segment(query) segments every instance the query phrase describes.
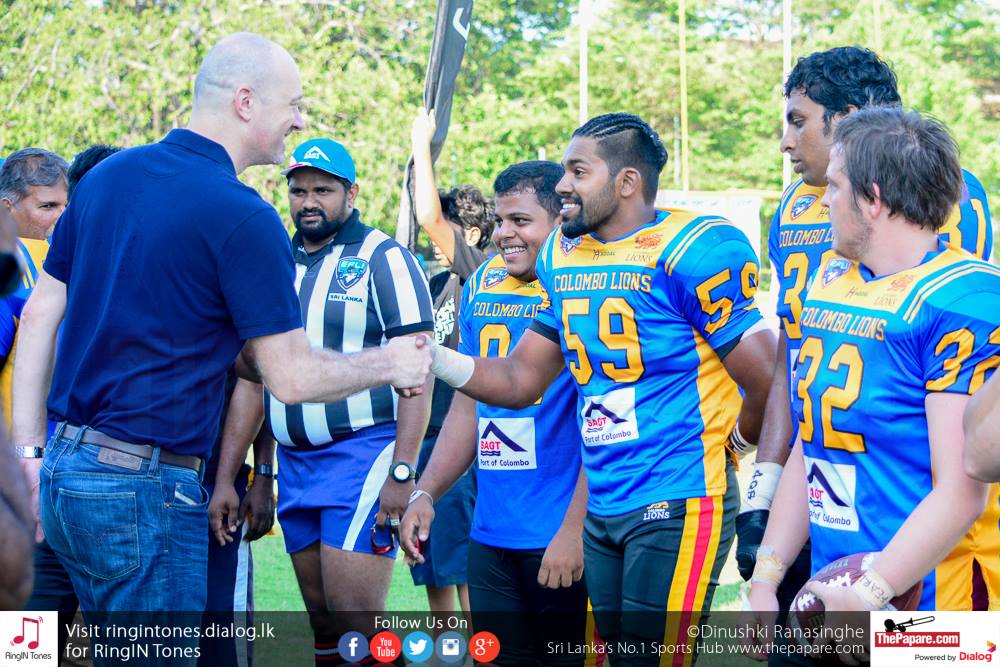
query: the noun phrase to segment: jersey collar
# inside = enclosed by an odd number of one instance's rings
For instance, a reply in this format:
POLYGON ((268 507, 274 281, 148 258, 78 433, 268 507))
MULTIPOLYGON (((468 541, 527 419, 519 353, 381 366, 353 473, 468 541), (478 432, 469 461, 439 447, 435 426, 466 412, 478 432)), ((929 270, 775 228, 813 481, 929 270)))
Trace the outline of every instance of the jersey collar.
MULTIPOLYGON (((910 270, 927 263, 935 258, 948 248, 947 244, 939 237, 936 249, 928 252, 916 266, 904 270, 910 270)), ((876 276, 869 268, 858 262, 858 269, 862 278, 866 283, 874 280, 884 278, 891 275, 896 275, 902 271, 884 276, 876 276)))

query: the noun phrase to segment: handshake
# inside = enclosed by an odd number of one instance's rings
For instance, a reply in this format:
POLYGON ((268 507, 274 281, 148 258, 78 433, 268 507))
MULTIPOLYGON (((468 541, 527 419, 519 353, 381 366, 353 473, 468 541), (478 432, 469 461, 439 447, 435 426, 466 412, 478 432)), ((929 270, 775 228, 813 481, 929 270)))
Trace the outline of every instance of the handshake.
POLYGON ((396 337, 380 350, 389 355, 388 361, 390 365, 389 382, 401 396, 408 397, 420 394, 428 373, 433 373, 437 378, 458 389, 466 385, 475 373, 475 362, 472 357, 454 351, 436 344, 426 335, 422 334, 414 337, 396 337))
POLYGON ((407 397, 419 395, 430 371, 433 358, 433 351, 436 344, 428 335, 422 334, 415 336, 401 336, 390 339, 382 349, 383 353, 387 355, 387 361, 390 367, 390 383, 402 397, 407 397))

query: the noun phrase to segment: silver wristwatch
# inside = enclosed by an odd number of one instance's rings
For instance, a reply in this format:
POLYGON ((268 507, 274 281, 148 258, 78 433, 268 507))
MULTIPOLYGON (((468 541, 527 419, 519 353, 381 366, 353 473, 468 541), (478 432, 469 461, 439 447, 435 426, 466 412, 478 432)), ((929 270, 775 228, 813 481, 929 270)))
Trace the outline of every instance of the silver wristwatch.
POLYGON ((18 446, 14 447, 15 457, 23 459, 40 459, 44 457, 45 448, 37 446, 29 447, 18 446))

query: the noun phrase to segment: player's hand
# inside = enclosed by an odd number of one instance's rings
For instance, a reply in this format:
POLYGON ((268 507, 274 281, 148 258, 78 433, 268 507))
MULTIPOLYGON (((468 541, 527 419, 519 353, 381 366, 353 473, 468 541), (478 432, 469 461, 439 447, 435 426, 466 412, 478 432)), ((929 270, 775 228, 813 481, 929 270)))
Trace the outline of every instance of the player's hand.
POLYGON ((824 623, 831 631, 821 633, 815 644, 847 644, 860 650, 836 652, 840 661, 848 665, 855 665, 869 661, 868 651, 864 641, 857 640, 858 637, 864 637, 869 628, 869 612, 873 609, 850 587, 833 586, 816 581, 809 581, 805 588, 823 602, 824 612, 835 612, 835 620, 828 615, 824 614, 824 623), (839 636, 845 637, 839 642, 834 639, 839 636), (851 628, 852 632, 844 632, 845 627, 851 628))
POLYGON ((817 581, 809 581, 805 588, 823 602, 825 611, 835 612, 872 611, 871 607, 864 602, 851 587, 834 586, 817 581))
POLYGON ((582 577, 584 566, 583 556, 582 537, 579 531, 559 529, 544 552, 537 579, 539 584, 543 587, 553 589, 570 587, 582 577))
POLYGON ((749 581, 753 573, 756 563, 756 555, 764 534, 769 514, 769 510, 752 510, 737 515, 735 523, 737 539, 736 558, 739 573, 745 581, 749 581))
POLYGON ((400 336, 391 339, 382 349, 389 355, 392 366, 392 379, 390 383, 402 397, 416 396, 422 394, 422 388, 428 376, 432 359, 432 343, 426 335, 400 336))
POLYGON ((430 535, 431 525, 436 514, 431 501, 427 496, 421 494, 410 504, 403 516, 399 532, 400 544, 404 551, 408 564, 411 565, 424 562, 424 557, 419 544, 427 541, 430 535))
POLYGON ((411 150, 414 155, 425 153, 429 154, 430 150, 430 145, 436 130, 436 122, 433 110, 428 111, 422 105, 418 110, 411 127, 411 150))
POLYGON ((746 603, 748 607, 741 617, 741 625, 746 626, 747 632, 741 642, 748 647, 748 656, 757 661, 766 661, 771 651, 774 638, 773 632, 778 614, 779 606, 774 588, 766 584, 754 583, 751 587, 746 603))
POLYGON ((398 525, 407 508, 407 503, 414 486, 412 481, 401 483, 396 481, 390 477, 384 483, 379 496, 379 511, 376 516, 376 522, 380 525, 398 525))
POLYGON ((233 541, 233 535, 240 525, 239 510, 240 505, 238 495, 232 484, 216 484, 208 509, 210 528, 220 546, 225 546, 233 541))
POLYGON ((247 520, 247 530, 244 537, 245 541, 252 542, 267 534, 273 526, 275 508, 273 488, 273 477, 259 475, 255 475, 252 483, 240 505, 238 519, 240 523, 247 520))
POLYGON ((18 459, 26 483, 29 491, 31 518, 33 522, 33 529, 35 542, 39 543, 43 542, 45 538, 43 528, 40 521, 39 501, 40 487, 40 471, 42 463, 42 459, 18 459))

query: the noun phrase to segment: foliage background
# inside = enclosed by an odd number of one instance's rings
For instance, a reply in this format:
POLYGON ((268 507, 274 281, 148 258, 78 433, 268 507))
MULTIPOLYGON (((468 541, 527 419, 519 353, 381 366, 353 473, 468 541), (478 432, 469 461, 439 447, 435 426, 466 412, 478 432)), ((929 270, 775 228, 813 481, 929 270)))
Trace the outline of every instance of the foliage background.
MULTIPOLYGON (((185 123, 190 109, 193 76, 206 50, 223 35, 249 28, 285 45, 300 64, 305 91, 308 129, 288 139, 287 150, 312 135, 330 135, 346 143, 358 163, 361 187, 360 205, 367 221, 389 230, 394 227, 403 165, 408 155, 409 122, 420 98, 435 9, 433 0, 198 1, 114 0, 47 2, 5 0, 0 33, 0 156, 30 144, 51 149, 69 157, 93 142, 133 145, 157 140, 171 128, 185 123)), ((489 192, 494 174, 512 162, 545 155, 557 160, 577 122, 577 3, 570 0, 478 0, 448 141, 437 168, 441 187, 470 182, 489 192)), ((776 147, 781 130, 781 0, 688 0, 688 43, 691 188, 781 190, 781 158, 776 147)), ((1000 185, 1000 11, 995 0, 881 0, 883 55, 898 71, 904 102, 947 121, 962 148, 964 162, 994 194, 1000 185)), ((678 144, 677 0, 597 0, 590 40, 590 114, 626 109, 647 118, 660 132, 674 157, 678 144)), ((839 44, 875 44, 873 0, 815 0, 795 5, 793 57, 839 44)), ((254 167, 242 177, 287 214, 283 180, 276 168, 254 167)), ((680 187, 673 159, 662 175, 660 187, 680 187)))

